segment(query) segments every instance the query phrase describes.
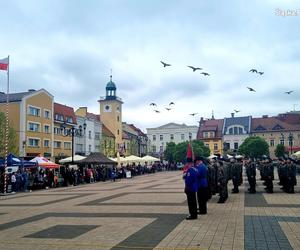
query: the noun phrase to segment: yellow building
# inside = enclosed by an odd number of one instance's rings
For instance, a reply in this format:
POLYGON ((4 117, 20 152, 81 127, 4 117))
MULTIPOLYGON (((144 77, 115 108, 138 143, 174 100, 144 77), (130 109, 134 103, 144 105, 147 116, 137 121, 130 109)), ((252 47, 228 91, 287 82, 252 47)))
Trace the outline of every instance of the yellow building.
POLYGON ((105 97, 101 97, 99 101, 100 105, 100 111, 101 121, 103 125, 104 125, 112 132, 115 137, 115 151, 122 151, 123 144, 122 135, 122 105, 123 103, 121 99, 116 96, 116 86, 114 82, 112 82, 112 76, 110 76, 110 81, 107 83, 106 88, 106 95, 105 97))
POLYGON ((210 148, 210 154, 221 155, 223 154, 223 150, 222 131, 224 119, 217 119, 211 118, 213 119, 204 120, 202 117, 199 123, 199 127, 197 137, 197 139, 203 141, 206 146, 210 148))
POLYGON ((269 152, 271 158, 276 158, 275 154, 275 150, 278 144, 281 144, 285 146, 286 150, 290 154, 296 152, 300 150, 300 114, 286 113, 288 114, 280 114, 279 116, 273 117, 264 116, 260 118, 252 118, 251 131, 252 136, 258 136, 264 139, 269 145, 269 152))
MULTIPOLYGON (((53 132, 52 134, 53 126, 53 97, 50 93, 43 89, 37 90, 30 90, 25 92, 9 94, 9 119, 12 125, 17 132, 19 147, 19 155, 25 157, 31 157, 39 155, 47 157, 53 156, 53 132)), ((5 113, 6 107, 6 94, 0 92, 0 111, 5 113)))
POLYGON ((112 158, 116 157, 116 151, 117 153, 115 146, 115 137, 113 133, 103 124, 102 125, 102 132, 101 145, 101 149, 102 153, 108 157, 112 157, 112 158))

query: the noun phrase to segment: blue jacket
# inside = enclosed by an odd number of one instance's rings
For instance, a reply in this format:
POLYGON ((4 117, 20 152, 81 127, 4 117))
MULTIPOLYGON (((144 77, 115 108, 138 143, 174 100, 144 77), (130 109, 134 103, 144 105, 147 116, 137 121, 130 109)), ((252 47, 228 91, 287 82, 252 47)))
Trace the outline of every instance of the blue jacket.
POLYGON ((208 187, 207 174, 207 168, 205 164, 203 163, 197 166, 196 167, 198 171, 198 186, 199 188, 208 187))
POLYGON ((197 180, 198 172, 197 168, 193 167, 191 167, 187 170, 185 178, 185 185, 186 191, 191 192, 197 192, 198 190, 198 182, 197 180))

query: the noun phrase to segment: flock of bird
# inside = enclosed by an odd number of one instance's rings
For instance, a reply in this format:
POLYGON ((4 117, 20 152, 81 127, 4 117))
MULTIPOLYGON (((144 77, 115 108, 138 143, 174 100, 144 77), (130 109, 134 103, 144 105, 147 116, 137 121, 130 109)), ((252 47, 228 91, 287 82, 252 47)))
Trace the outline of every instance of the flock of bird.
MULTIPOLYGON (((257 71, 259 70, 252 68, 254 69, 250 69, 249 72, 258 74, 261 76, 265 73, 262 71, 257 71)), ((203 68, 187 65, 187 67, 189 67, 194 72, 203 70, 203 68)), ((155 108, 157 108, 157 104, 152 102, 152 103, 149 104, 154 108, 153 111, 157 113, 161 113, 162 112, 155 108)), ((168 107, 166 107, 164 108, 168 111, 172 110, 172 109, 175 104, 174 102, 170 102, 168 107)), ((161 61, 160 61, 164 68, 172 66, 171 64, 161 61)), ((251 87, 247 87, 247 89, 251 92, 256 92, 256 90, 255 89, 251 87)), ((205 76, 210 76, 210 74, 206 72, 199 73, 205 76)), ((289 95, 295 91, 290 90, 292 91, 288 91, 284 92, 284 93, 289 95)), ((188 115, 194 116, 199 113, 192 113, 188 115)), ((235 114, 236 113, 240 112, 240 110, 234 110, 235 114)))

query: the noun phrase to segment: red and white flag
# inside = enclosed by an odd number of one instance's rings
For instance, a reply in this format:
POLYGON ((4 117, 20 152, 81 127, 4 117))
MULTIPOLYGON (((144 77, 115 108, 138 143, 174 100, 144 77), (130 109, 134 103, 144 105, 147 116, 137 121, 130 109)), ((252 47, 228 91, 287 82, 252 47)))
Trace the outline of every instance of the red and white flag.
POLYGON ((9 61, 8 56, 7 58, 1 59, 0 60, 0 70, 6 70, 7 72, 9 64, 9 61))

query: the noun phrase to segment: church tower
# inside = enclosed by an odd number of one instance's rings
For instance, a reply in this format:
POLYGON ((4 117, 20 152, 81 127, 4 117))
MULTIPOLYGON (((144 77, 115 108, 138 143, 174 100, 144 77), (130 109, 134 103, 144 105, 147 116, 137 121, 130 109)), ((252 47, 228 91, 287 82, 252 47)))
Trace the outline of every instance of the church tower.
POLYGON ((116 95, 116 91, 117 89, 115 84, 112 80, 112 74, 110 77, 110 81, 107 83, 106 88, 106 96, 104 97, 100 97, 99 104, 100 102, 100 117, 102 123, 114 134, 116 139, 116 143, 115 147, 116 151, 120 150, 120 147, 123 145, 122 140, 122 106, 123 102, 122 102, 121 98, 117 97, 116 95))

